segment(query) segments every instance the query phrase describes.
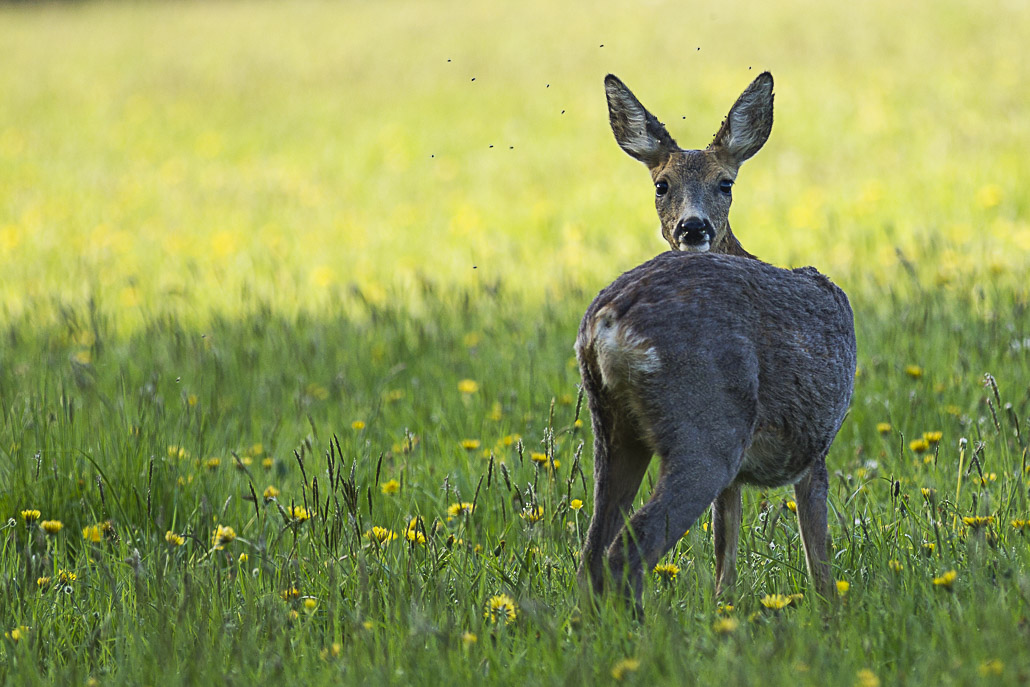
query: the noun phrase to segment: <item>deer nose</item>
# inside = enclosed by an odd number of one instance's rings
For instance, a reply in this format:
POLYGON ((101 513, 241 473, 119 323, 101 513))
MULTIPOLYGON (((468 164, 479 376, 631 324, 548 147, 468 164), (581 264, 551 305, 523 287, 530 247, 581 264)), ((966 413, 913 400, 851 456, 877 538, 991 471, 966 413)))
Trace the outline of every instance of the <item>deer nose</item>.
POLYGON ((706 242, 710 242, 714 239, 715 233, 709 220, 700 218, 695 216, 681 221, 677 225, 674 237, 677 243, 685 243, 689 245, 699 245, 706 242))

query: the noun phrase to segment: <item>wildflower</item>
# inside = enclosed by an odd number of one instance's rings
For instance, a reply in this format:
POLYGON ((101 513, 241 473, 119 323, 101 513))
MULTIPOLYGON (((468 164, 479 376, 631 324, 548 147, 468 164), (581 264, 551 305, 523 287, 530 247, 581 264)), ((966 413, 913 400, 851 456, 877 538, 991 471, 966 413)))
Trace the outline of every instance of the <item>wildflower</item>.
POLYGON ((530 505, 525 507, 520 514, 520 517, 528 522, 533 523, 537 522, 543 518, 544 512, 544 507, 539 505, 535 506, 530 505))
POLYGON ((274 486, 270 485, 264 490, 263 495, 264 499, 267 501, 274 499, 279 496, 280 490, 274 486))
POLYGON ((1000 659, 990 659, 980 663, 978 670, 981 675, 985 677, 995 676, 999 676, 1002 674, 1004 665, 1000 659))
POLYGON ((505 447, 510 447, 518 443, 521 439, 521 435, 517 434, 510 434, 503 437, 499 440, 499 444, 503 445, 505 447))
POLYGON ((845 580, 836 580, 836 586, 837 592, 842 596, 846 595, 850 588, 850 583, 845 580))
POLYGON ((1024 531, 1030 528, 1030 520, 1026 519, 1013 519, 1011 522, 1011 526, 1015 529, 1020 531, 1024 531))
POLYGON ((919 489, 922 495, 929 503, 935 501, 936 497, 936 490, 933 488, 924 488, 919 489))
POLYGON ((961 408, 955 405, 947 405, 945 408, 945 412, 949 415, 957 417, 962 414, 961 408))
POLYGON ((267 457, 262 460, 262 467, 267 470, 271 469, 274 465, 274 459, 270 457, 267 457))
POLYGON ((83 528, 82 533, 83 539, 90 542, 97 543, 103 540, 104 531, 101 525, 95 524, 83 528))
POLYGON ((890 433, 892 429, 892 425, 887 422, 879 422, 876 426, 877 432, 881 434, 886 434, 890 433))
POLYGON ((38 509, 28 509, 20 511, 20 514, 24 522, 28 525, 34 522, 40 518, 41 514, 38 509))
POLYGON ((36 583, 39 588, 45 588, 49 586, 51 582, 51 578, 48 576, 42 576, 37 578, 36 583))
POLYGON ((923 373, 923 369, 919 365, 911 364, 905 367, 904 370, 905 374, 914 379, 918 379, 922 377, 923 373))
POLYGON ((780 610, 802 599, 804 595, 798 594, 785 595, 779 594, 768 594, 759 601, 766 608, 773 610, 780 610))
POLYGON ((311 518, 311 513, 304 506, 292 506, 288 512, 292 518, 300 522, 305 522, 311 518))
POLYGON ((909 447, 914 453, 921 454, 929 449, 929 442, 925 439, 922 438, 913 440, 909 443, 909 447))
POLYGON ((676 578, 680 569, 676 564, 670 563, 663 564, 657 564, 653 571, 656 575, 669 581, 674 581, 676 578))
POLYGON ((570 508, 576 511, 580 510, 583 506, 582 500, 578 499, 572 499, 570 503, 570 508))
POLYGON ((236 538, 236 534, 233 527, 218 525, 212 535, 212 545, 215 550, 222 550, 227 545, 233 542, 236 538))
POLYGON ((56 520, 45 520, 41 522, 40 526, 46 534, 52 536, 58 534, 63 527, 63 522, 56 520))
POLYGON ((496 401, 491 405, 491 410, 487 417, 491 420, 497 422, 501 420, 503 416, 502 407, 500 403, 496 401))
POLYGON ((720 617, 715 620, 713 624, 713 631, 717 634, 728 634, 736 630, 739 626, 739 622, 736 618, 730 617, 720 617))
POLYGON ((220 465, 220 458, 216 457, 211 457, 205 461, 205 467, 209 470, 216 470, 220 465))
POLYGON ((939 443, 943 437, 943 433, 940 431, 932 431, 928 432, 923 432, 922 438, 932 445, 939 443))
POLYGON ((426 544, 426 539, 425 534, 417 527, 417 518, 413 518, 405 532, 405 537, 407 541, 418 544, 426 544))
POLYGON ((243 565, 247 563, 249 559, 249 557, 247 553, 244 552, 239 555, 238 561, 240 565, 243 565))
POLYGON ((985 473, 982 477, 974 480, 985 487, 988 483, 997 481, 997 474, 993 472, 989 473, 985 473))
POLYGON ((76 573, 63 569, 59 569, 58 574, 58 581, 62 584, 69 584, 73 583, 77 581, 77 577, 76 573))
POLYGON ((165 535, 165 539, 168 544, 175 547, 184 545, 185 539, 182 535, 178 534, 173 531, 167 531, 165 535))
POLYGON ((639 669, 640 661, 635 658, 626 658, 619 661, 612 667, 611 674, 614 679, 618 681, 622 680, 631 673, 639 669))
POLYGON ((888 563, 888 567, 892 572, 896 574, 900 573, 903 569, 903 565, 896 559, 891 559, 888 563))
POLYGON ((392 479, 382 484, 381 489, 382 493, 386 495, 390 495, 394 494, 398 492, 400 488, 400 483, 397 479, 392 479))
POLYGON ((404 390, 398 389, 393 389, 385 392, 383 396, 385 401, 389 403, 395 403, 403 399, 405 394, 404 390))
POLYGON ((505 594, 500 594, 491 597, 487 602, 484 617, 493 623, 497 623, 499 619, 503 619, 506 625, 510 624, 515 621, 517 614, 517 606, 512 598, 505 594))
POLYGON ((397 539, 398 535, 390 529, 378 526, 374 526, 369 530, 364 533, 364 537, 370 541, 374 541, 380 544, 386 544, 393 540, 397 539))
POLYGON ((787 500, 786 505, 787 509, 794 513, 798 512, 797 511, 797 503, 793 500, 787 500))
POLYGON ((941 588, 950 590, 957 576, 957 572, 954 570, 950 570, 939 576, 933 578, 933 585, 941 588))
POLYGON ((932 555, 935 550, 935 543, 931 542, 923 542, 922 547, 923 553, 928 556, 932 555))
POLYGON ((582 428, 584 423, 582 419, 576 419, 573 424, 574 428, 578 429, 582 428))
POLYGON ((365 422, 361 420, 356 420, 351 423, 352 429, 359 431, 364 429, 366 426, 365 422))
POLYGON ((461 442, 461 446, 466 450, 471 451, 476 450, 480 448, 481 444, 480 440, 476 439, 463 439, 461 442))
POLYGON ((474 394, 479 390, 479 386, 476 381, 469 379, 464 379, 459 381, 457 387, 460 393, 467 394, 474 394))
POLYGON ((287 614, 287 619, 291 622, 295 621, 299 619, 299 613, 295 609, 291 609, 287 614))
POLYGON ((258 442, 252 445, 247 451, 250 455, 256 457, 264 454, 264 448, 262 443, 258 442))
POLYGON ((546 454, 537 452, 532 452, 530 456, 531 460, 536 463, 540 464, 548 462, 548 457, 546 454))
POLYGON ((187 404, 191 407, 196 406, 199 400, 197 394, 189 394, 187 397, 187 404))
POLYGON ((4 634, 15 642, 21 641, 19 640, 26 636, 31 629, 27 626, 21 625, 4 634))
POLYGON ((299 598, 300 594, 299 589, 294 586, 285 589, 280 592, 280 597, 285 601, 290 601, 299 598))
POLYGON ((305 611, 309 613, 314 612, 317 608, 317 600, 309 597, 305 599, 303 603, 305 611))
POLYGON ((167 454, 169 458, 173 458, 184 459, 189 457, 189 453, 183 448, 175 445, 169 445, 167 448, 167 454))
POLYGON ((474 504, 467 502, 449 504, 447 511, 449 521, 450 520, 456 517, 467 514, 470 515, 474 512, 474 504))
POLYGON ((253 463, 253 458, 247 455, 243 455, 234 463, 234 467, 238 470, 243 471, 253 463))
POLYGON ((320 656, 323 660, 327 660, 330 658, 338 658, 342 650, 342 645, 337 642, 333 642, 329 648, 323 648, 320 652, 320 656))
POLYGON ((461 636, 461 641, 463 646, 467 648, 477 643, 478 639, 474 633, 468 631, 464 631, 461 636))
POLYGON ((863 668, 858 671, 856 675, 856 687, 880 687, 880 680, 873 671, 867 668, 863 668))

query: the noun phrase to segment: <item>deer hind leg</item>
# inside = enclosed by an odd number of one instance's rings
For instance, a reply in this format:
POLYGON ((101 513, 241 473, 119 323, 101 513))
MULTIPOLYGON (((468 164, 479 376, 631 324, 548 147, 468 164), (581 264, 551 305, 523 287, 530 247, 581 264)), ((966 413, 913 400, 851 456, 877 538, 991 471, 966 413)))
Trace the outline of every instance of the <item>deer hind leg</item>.
POLYGON ((736 580, 736 564, 742 515, 741 488, 739 484, 733 483, 725 488, 713 504, 713 525, 716 562, 716 596, 731 598, 734 591, 736 580))
POLYGON ((581 557, 579 576, 582 583, 587 584, 596 595, 603 591, 605 572, 605 552, 621 530, 650 461, 652 452, 635 431, 632 424, 604 423, 595 422, 594 509, 581 557))
POLYGON ((836 598, 836 587, 832 577, 828 551, 829 543, 827 513, 828 476, 824 455, 814 463, 807 474, 794 486, 801 538, 810 575, 817 593, 827 599, 836 598))

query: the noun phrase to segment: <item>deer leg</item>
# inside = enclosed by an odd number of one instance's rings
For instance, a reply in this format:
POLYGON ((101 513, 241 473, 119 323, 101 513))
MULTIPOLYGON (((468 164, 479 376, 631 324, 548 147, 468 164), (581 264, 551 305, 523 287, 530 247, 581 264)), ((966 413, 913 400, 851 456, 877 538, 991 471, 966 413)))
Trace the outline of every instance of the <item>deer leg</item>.
POLYGON ((713 523, 716 564, 716 596, 732 596, 736 580, 736 563, 742 514, 741 487, 734 483, 724 489, 713 504, 713 523))
POLYGON ((832 578, 828 552, 829 539, 828 534, 827 509, 828 475, 825 463, 825 457, 821 457, 794 487, 801 538, 810 575, 817 593, 827 599, 836 597, 836 588, 832 578))
POLYGON ((624 426, 621 432, 617 427, 598 427, 595 423, 594 508, 581 556, 579 575, 581 582, 588 583, 595 594, 603 590, 605 571, 605 552, 624 525, 626 517, 638 490, 651 458, 652 451, 637 435, 632 427, 624 426))

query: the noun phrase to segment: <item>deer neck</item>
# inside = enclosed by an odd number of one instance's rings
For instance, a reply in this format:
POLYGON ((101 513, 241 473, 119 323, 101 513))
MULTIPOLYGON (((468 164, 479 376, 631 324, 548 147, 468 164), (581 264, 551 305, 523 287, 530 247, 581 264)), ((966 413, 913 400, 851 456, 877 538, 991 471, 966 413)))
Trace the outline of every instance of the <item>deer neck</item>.
POLYGON ((716 252, 729 255, 733 255, 747 258, 757 260, 756 256, 744 249, 727 223, 727 232, 717 249, 714 249, 710 252, 716 252))

